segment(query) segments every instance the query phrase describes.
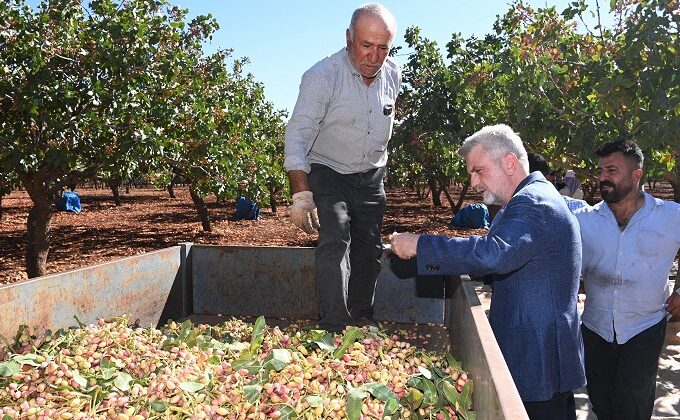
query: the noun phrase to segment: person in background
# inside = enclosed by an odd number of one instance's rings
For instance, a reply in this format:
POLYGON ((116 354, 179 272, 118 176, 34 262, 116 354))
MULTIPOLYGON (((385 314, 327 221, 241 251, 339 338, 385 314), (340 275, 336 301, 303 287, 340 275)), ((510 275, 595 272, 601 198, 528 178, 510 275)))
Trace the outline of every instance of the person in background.
MULTIPOLYGON (((549 164, 543 155, 533 152, 528 154, 529 172, 540 171, 548 181, 552 181, 554 179, 550 171, 549 164)), ((575 199, 565 195, 563 196, 570 210, 573 211, 577 209, 588 205, 587 202, 580 199, 575 199)))
POLYGON ((680 246, 680 204, 655 198, 641 190, 640 181, 643 176, 643 153, 635 142, 627 140, 604 143, 596 152, 599 158, 598 177, 600 192, 603 200, 592 207, 585 207, 574 212, 580 224, 583 248, 583 278, 586 297, 583 316, 582 332, 584 343, 588 394, 598 420, 651 419, 654 402, 658 360, 664 343, 667 316, 680 314, 680 295, 671 292, 668 281, 669 273, 680 246))
POLYGON ((555 185, 556 189, 559 191, 567 185, 563 182, 563 177, 559 170, 553 170, 551 173, 552 178, 551 182, 555 185))
POLYGON ((493 289, 489 317, 490 323, 530 419, 576 419, 574 390, 585 385, 584 361, 577 306, 577 294, 581 264, 581 244, 577 221, 556 189, 538 172, 529 173, 527 154, 520 138, 509 126, 503 124, 485 127, 465 140, 458 151, 466 160, 472 187, 481 193, 485 204, 495 204, 503 206, 493 220, 486 236, 452 237, 398 233, 391 235, 392 252, 401 259, 416 257, 416 264, 420 275, 454 275, 467 274, 485 276, 493 289))
POLYGON ((319 235, 315 256, 318 300, 320 313, 319 326, 330 331, 339 331, 349 324, 370 323, 373 317, 373 299, 382 253, 381 231, 386 199, 383 183, 387 158, 387 146, 392 134, 396 100, 401 84, 401 71, 395 60, 388 56, 396 33, 396 19, 383 5, 371 3, 354 10, 346 36, 346 46, 336 53, 318 62, 303 74, 297 101, 285 133, 285 166, 292 190, 291 220, 296 226, 310 234, 318 231, 319 235))
POLYGON ((581 200, 583 199, 584 194, 580 186, 580 182, 576 176, 575 172, 572 170, 568 170, 563 179, 565 186, 559 190, 560 194, 576 199, 581 200))

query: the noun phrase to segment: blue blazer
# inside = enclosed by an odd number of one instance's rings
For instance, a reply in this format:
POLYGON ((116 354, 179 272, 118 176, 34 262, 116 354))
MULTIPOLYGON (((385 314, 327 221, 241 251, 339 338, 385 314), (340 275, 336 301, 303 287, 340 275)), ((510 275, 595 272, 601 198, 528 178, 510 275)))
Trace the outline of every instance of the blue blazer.
POLYGON ((417 248, 417 260, 419 275, 468 274, 487 276, 493 290, 489 316, 490 323, 522 400, 526 402, 550 400, 555 393, 570 391, 585 385, 583 350, 577 306, 579 279, 581 267, 581 239, 577 221, 560 194, 539 172, 532 172, 517 188, 513 197, 496 215, 486 236, 472 236, 468 238, 447 238, 442 236, 420 235, 417 248))

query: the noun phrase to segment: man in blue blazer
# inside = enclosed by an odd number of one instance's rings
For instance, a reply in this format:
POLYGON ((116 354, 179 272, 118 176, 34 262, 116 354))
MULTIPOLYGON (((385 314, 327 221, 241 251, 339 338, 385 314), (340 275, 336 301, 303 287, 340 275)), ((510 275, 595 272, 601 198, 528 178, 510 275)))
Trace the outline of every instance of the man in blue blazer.
POLYGON ((506 124, 485 127, 465 140, 458 151, 466 160, 472 186, 482 194, 485 204, 495 204, 503 206, 495 217, 486 236, 456 237, 451 238, 437 235, 393 234, 392 251, 400 258, 417 257, 418 274, 447 275, 468 274, 486 276, 493 290, 489 316, 490 323, 530 419, 576 419, 573 390, 585 386, 583 350, 577 307, 577 296, 581 266, 581 241, 577 221, 558 191, 538 172, 529 173, 527 153, 519 136, 506 124))

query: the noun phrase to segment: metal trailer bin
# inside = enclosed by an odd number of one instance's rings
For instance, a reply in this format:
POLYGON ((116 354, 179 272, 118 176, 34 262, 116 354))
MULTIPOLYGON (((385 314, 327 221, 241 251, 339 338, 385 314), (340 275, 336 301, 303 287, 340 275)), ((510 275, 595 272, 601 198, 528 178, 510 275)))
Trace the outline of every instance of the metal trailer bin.
MULTIPOLYGON (((314 261, 314 248, 290 247, 253 247, 182 244, 161 250, 80 269, 0 286, 0 334, 11 337, 23 323, 40 331, 77 325, 75 317, 83 323, 94 323, 99 318, 107 318, 128 314, 143 325, 159 325, 170 319, 178 320, 186 318, 199 320, 230 316, 300 319, 315 319, 317 315, 314 261)), ((473 286, 467 276, 427 277, 404 277, 395 273, 391 258, 385 253, 375 295, 375 319, 415 328, 436 325, 443 331, 455 357, 461 361, 475 383, 473 402, 477 419, 528 419, 520 398, 473 286)))

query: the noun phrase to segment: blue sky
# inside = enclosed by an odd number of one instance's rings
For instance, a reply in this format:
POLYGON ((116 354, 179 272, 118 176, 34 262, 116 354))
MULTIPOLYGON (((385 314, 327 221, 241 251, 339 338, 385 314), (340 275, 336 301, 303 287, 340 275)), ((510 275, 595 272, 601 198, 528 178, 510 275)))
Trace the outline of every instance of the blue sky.
MULTIPOLYGON (((277 108, 292 112, 297 96, 300 79, 304 71, 322 58, 335 52, 344 46, 346 29, 354 9, 369 0, 314 0, 168 0, 173 3, 189 10, 189 17, 211 13, 218 21, 220 28, 211 42, 205 45, 205 52, 210 53, 218 49, 234 49, 233 57, 247 57, 251 60, 245 71, 252 73, 257 81, 263 83, 267 99, 277 108)), ((404 46, 396 60, 404 63, 408 52, 404 40, 405 28, 419 25, 423 37, 436 41, 443 49, 453 33, 460 32, 465 38, 474 35, 482 36, 492 31, 492 27, 497 15, 503 15, 509 8, 510 0, 382 0, 397 18, 398 30, 394 45, 404 46)), ((524 0, 524 3, 537 7, 555 6, 560 13, 572 0, 524 0)), ((604 12, 608 11, 609 0, 599 0, 604 12)), ((27 0, 35 8, 40 0, 27 0)), ((597 0, 586 0, 593 9, 597 0)))
MULTIPOLYGON (((249 57, 251 64, 245 69, 254 75, 255 79, 264 84, 266 97, 278 109, 287 109, 290 115, 295 104, 300 79, 303 72, 320 59, 335 52, 344 46, 346 30, 353 10, 367 1, 336 0, 332 1, 268 0, 240 1, 176 0, 173 3, 190 10, 190 16, 211 13, 217 20, 221 28, 204 50, 208 53, 218 48, 232 48, 236 57, 249 57)), ((404 40, 405 28, 412 26, 420 26, 424 37, 436 41, 443 48, 455 32, 461 32, 465 38, 473 34, 481 36, 491 31, 497 15, 503 15, 509 8, 509 2, 504 0, 385 0, 381 2, 397 17, 398 29, 394 44, 404 46, 397 60, 404 63, 408 52, 404 40)), ((529 4, 535 7, 556 6, 559 13, 569 4, 570 0, 525 0, 525 4, 529 4)), ((609 1, 599 0, 604 12, 608 11, 609 1)), ((593 8, 596 0, 587 0, 593 8)))

